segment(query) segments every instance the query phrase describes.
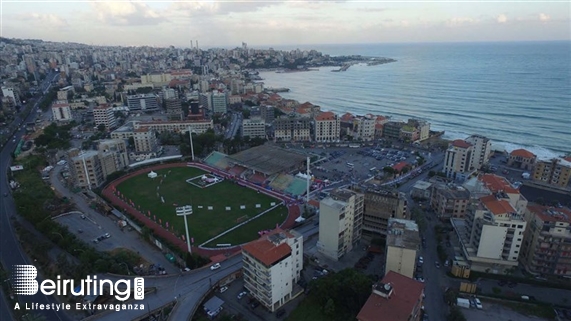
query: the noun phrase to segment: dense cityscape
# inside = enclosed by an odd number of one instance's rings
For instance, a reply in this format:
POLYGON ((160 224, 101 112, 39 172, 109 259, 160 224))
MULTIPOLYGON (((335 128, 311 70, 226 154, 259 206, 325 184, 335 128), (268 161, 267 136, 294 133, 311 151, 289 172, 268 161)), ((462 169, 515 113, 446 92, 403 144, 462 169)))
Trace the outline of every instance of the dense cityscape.
POLYGON ((390 57, 334 56, 314 50, 251 49, 245 42, 233 49, 202 49, 195 39, 188 48, 118 47, 0 38, 2 178, 3 182, 1 273, 3 284, 1 314, 20 320, 211 320, 451 320, 482 320, 485 312, 510 313, 512 319, 531 314, 542 320, 571 320, 571 155, 543 158, 523 148, 507 151, 492 150, 492 141, 481 132, 451 142, 442 138, 444 132, 431 130, 430 120, 411 118, 404 120, 376 114, 333 113, 325 107, 280 97, 288 88, 267 88, 259 72, 312 72, 323 66, 336 66, 335 72, 348 72, 356 64, 374 68, 397 61, 390 57), (81 295, 25 295, 12 275, 11 265, 33 264, 38 270, 38 280, 64 276, 77 282, 92 274, 113 281, 138 277, 144 280, 143 293, 123 301, 109 287, 81 295))

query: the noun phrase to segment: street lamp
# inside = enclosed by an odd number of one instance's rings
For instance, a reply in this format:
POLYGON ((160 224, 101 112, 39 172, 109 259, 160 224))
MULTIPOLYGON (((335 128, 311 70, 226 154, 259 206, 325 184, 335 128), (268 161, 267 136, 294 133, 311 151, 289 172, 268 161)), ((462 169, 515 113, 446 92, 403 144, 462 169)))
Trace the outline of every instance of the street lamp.
POLYGON ((187 221, 187 215, 191 215, 193 212, 192 206, 188 205, 180 207, 176 207, 176 215, 179 216, 183 216, 184 218, 185 227, 186 231, 186 238, 188 250, 188 252, 192 254, 191 246, 190 243, 188 226, 187 221))
POLYGON ((192 135, 193 131, 189 125, 189 130, 188 128, 190 141, 191 153, 191 159, 194 163, 194 155, 193 144, 192 135))

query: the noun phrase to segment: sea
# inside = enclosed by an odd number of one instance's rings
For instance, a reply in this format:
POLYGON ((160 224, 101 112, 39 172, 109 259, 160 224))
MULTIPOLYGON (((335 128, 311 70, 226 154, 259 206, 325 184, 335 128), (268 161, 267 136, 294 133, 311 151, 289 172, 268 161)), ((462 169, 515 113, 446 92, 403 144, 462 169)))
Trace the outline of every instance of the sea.
POLYGON ((397 62, 373 66, 362 64, 351 66, 346 72, 330 72, 339 67, 321 67, 316 71, 281 73, 270 71, 259 72, 266 87, 285 87, 291 90, 287 93, 279 93, 282 97, 321 106, 322 110, 361 115, 369 113, 389 116, 397 121, 415 117, 429 121, 432 130, 445 131, 444 139, 463 139, 472 134, 480 134, 492 139, 494 150, 509 151, 518 148, 526 148, 542 158, 559 156, 571 153, 571 42, 567 41, 547 42, 433 43, 389 44, 311 45, 274 47, 280 50, 307 50, 314 49, 331 56, 350 55, 394 58, 397 62))

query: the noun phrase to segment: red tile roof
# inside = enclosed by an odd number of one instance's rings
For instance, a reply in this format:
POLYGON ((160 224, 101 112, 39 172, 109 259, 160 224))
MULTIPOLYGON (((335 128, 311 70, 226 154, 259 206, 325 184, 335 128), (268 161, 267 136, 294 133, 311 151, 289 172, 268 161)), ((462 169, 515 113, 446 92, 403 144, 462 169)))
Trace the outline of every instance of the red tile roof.
POLYGON ((354 117, 354 115, 350 113, 345 113, 345 114, 341 116, 341 121, 348 122, 348 121, 352 121, 354 117))
POLYGON ((371 294, 357 316, 357 320, 362 321, 408 321, 416 308, 420 311, 422 296, 424 289, 424 284, 393 271, 389 271, 382 280, 381 283, 386 284, 391 284, 393 291, 389 299, 380 296, 374 293, 371 294))
POLYGON ((452 141, 452 145, 455 147, 463 148, 467 148, 473 145, 463 140, 459 139, 452 141))
POLYGON ((568 156, 564 158, 563 159, 569 162, 571 162, 571 156, 568 156))
POLYGON ((487 209, 495 215, 500 215, 508 213, 515 213, 516 211, 507 200, 503 199, 498 200, 494 195, 489 195, 484 197, 480 198, 481 201, 487 209))
POLYGON ((512 194, 519 194, 519 190, 514 188, 508 183, 504 177, 498 176, 494 174, 485 174, 480 176, 479 180, 483 182, 486 187, 493 193, 501 191, 512 194))
POLYGON ((401 162, 400 162, 394 165, 393 168, 395 170, 398 172, 401 172, 407 165, 408 167, 408 163, 404 161, 403 161, 401 162))
POLYGON ((517 156, 524 158, 535 158, 536 156, 531 152, 524 149, 515 149, 517 150, 513 150, 510 154, 510 156, 514 156, 519 157, 517 156))
POLYGON ((571 211, 567 208, 556 208, 544 206, 536 204, 532 204, 527 206, 528 210, 532 213, 539 217, 542 221, 557 222, 566 222, 571 224, 571 211))
MULTIPOLYGON (((280 229, 276 229, 269 234, 264 235, 261 239, 251 242, 243 246, 242 249, 266 265, 270 266, 272 264, 291 253, 291 248, 286 242, 276 245, 268 240, 269 236, 277 233, 284 232, 284 231, 280 229)), ((285 232, 287 237, 292 237, 291 233, 285 232)))
POLYGON ((318 121, 334 120, 336 117, 336 115, 332 112, 323 112, 315 116, 315 120, 318 121))

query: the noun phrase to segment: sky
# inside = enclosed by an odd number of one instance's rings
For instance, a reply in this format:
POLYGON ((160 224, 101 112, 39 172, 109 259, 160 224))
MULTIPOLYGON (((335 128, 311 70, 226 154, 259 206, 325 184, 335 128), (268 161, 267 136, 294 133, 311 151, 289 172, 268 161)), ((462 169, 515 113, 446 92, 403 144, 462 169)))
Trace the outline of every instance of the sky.
POLYGON ((57 1, 37 0, 0 0, 1 16, 1 36, 11 38, 41 39, 46 41, 75 42, 93 45, 152 46, 189 47, 191 40, 202 48, 240 46, 243 41, 250 47, 289 45, 373 43, 456 42, 491 41, 538 41, 571 40, 571 1, 421 1, 258 1, 254 0, 244 1, 223 0, 219 1, 185 1, 61 0, 57 1))

